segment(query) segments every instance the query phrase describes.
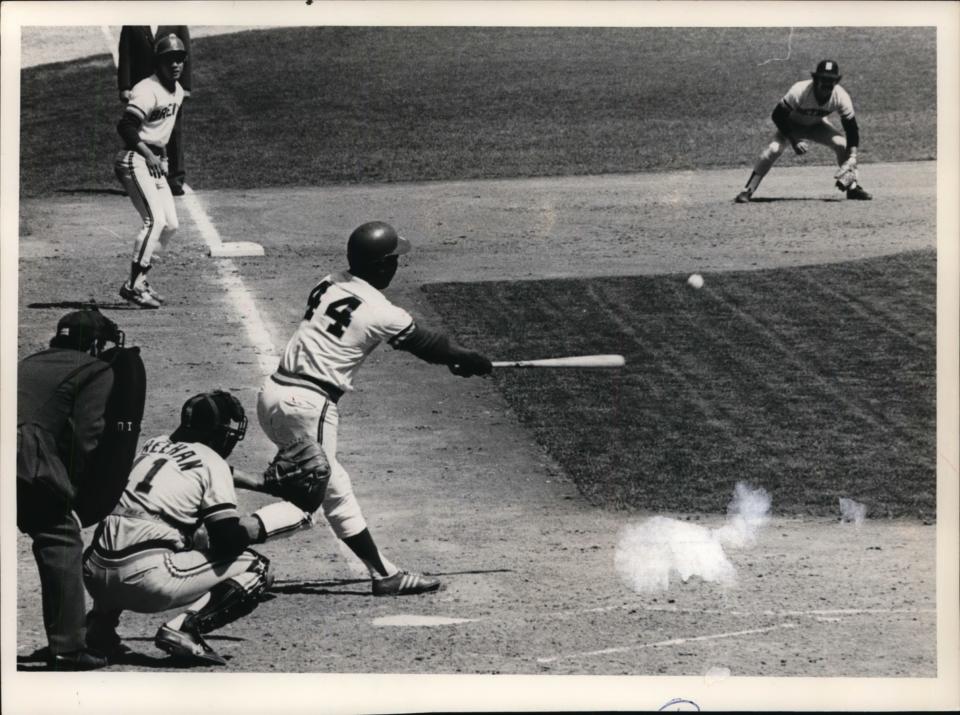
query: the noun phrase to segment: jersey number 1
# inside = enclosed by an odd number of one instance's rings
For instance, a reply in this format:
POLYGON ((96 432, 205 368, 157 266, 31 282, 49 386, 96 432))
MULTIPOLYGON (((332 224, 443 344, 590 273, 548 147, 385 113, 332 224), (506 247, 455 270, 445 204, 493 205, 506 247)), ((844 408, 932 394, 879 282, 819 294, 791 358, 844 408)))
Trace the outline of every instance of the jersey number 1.
MULTIPOLYGON (((352 295, 333 302, 328 306, 324 314, 332 319, 333 323, 326 328, 327 332, 337 337, 342 337, 346 327, 350 325, 353 311, 357 309, 363 302, 352 295)), ((324 280, 312 290, 308 299, 308 306, 304 316, 304 320, 311 320, 320 302, 322 296, 332 284, 324 280)))

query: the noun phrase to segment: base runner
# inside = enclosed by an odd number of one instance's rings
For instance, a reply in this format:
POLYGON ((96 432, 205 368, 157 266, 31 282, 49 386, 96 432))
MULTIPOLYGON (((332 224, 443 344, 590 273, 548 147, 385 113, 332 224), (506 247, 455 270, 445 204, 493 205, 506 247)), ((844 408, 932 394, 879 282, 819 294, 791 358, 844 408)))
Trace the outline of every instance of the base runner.
POLYGON ((166 247, 179 225, 174 199, 167 181, 168 166, 166 148, 183 103, 184 91, 178 80, 183 70, 186 52, 183 42, 173 33, 158 40, 155 47, 156 73, 135 84, 117 127, 125 146, 115 159, 114 171, 142 219, 142 227, 135 239, 129 279, 118 290, 122 298, 143 308, 159 308, 165 299, 145 281, 157 246, 166 247))
POLYGON ((287 501, 271 503, 248 516, 239 516, 231 469, 225 460, 245 433, 247 420, 240 402, 226 391, 198 394, 184 403, 179 427, 170 435, 151 438, 143 446, 131 470, 128 484, 116 508, 98 527, 84 558, 84 581, 94 606, 87 616, 87 647, 115 661, 129 651, 115 632, 123 609, 148 614, 186 606, 185 610, 161 625, 155 636, 155 645, 173 656, 208 664, 226 663, 201 636, 252 612, 273 581, 269 560, 248 546, 313 525, 308 515, 287 501))

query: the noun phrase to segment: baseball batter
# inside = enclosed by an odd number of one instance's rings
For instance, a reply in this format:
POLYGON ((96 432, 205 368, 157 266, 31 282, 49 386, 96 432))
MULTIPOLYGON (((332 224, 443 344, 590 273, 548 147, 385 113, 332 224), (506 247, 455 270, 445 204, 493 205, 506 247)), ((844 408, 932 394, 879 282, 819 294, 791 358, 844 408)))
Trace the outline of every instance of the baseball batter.
POLYGON ((119 293, 126 300, 143 308, 158 308, 165 301, 146 281, 157 246, 166 247, 179 224, 172 193, 166 179, 168 168, 166 149, 184 98, 184 91, 178 80, 183 70, 186 53, 183 42, 173 33, 159 39, 155 46, 156 73, 134 85, 117 128, 126 148, 116 156, 114 170, 142 219, 142 227, 135 239, 129 279, 121 286, 119 293))
POLYGON ((372 591, 375 596, 416 594, 439 589, 439 580, 399 569, 380 552, 373 539, 353 491, 350 478, 337 459, 338 400, 351 389, 361 365, 376 347, 384 342, 396 349, 403 349, 428 362, 447 365, 454 374, 466 377, 489 374, 493 366, 484 355, 461 347, 446 336, 418 325, 407 311, 391 303, 381 292, 389 285, 398 268, 398 256, 407 253, 411 245, 388 224, 376 221, 361 225, 349 236, 347 250, 349 269, 325 276, 309 294, 305 314, 285 349, 278 370, 265 380, 258 397, 258 416, 261 427, 278 448, 277 462, 306 438, 321 443, 330 467, 330 476, 321 508, 334 533, 365 563, 372 580, 372 591))
POLYGON ((734 200, 738 203, 748 203, 763 179, 783 152, 788 142, 798 156, 808 152, 808 142, 812 141, 833 149, 841 169, 835 175, 838 187, 845 191, 848 199, 869 201, 872 197, 857 182, 857 159, 859 140, 859 131, 850 94, 838 83, 841 77, 837 63, 832 60, 822 60, 811 74, 811 79, 795 83, 777 104, 772 114, 772 119, 777 128, 772 140, 762 152, 744 189, 734 200), (843 132, 836 129, 826 118, 835 112, 839 114, 843 132))
POLYGON ((187 605, 186 610, 164 623, 155 634, 155 645, 174 656, 208 664, 226 663, 201 636, 251 612, 273 580, 268 559, 248 547, 311 525, 310 516, 286 501, 269 504, 248 516, 239 516, 231 469, 225 460, 245 434, 247 421, 240 401, 225 391, 198 394, 184 403, 179 427, 170 435, 151 438, 143 446, 131 470, 127 486, 115 510, 99 524, 84 558, 84 581, 94 603, 87 617, 87 647, 114 661, 128 651, 115 631, 123 609, 150 614, 187 605))

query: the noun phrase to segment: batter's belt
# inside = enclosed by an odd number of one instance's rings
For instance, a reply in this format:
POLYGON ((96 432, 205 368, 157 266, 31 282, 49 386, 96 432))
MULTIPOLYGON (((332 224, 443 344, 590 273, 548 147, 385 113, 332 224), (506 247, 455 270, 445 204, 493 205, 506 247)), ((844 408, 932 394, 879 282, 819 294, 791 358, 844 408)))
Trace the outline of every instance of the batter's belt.
POLYGON ((279 366, 278 371, 271 375, 271 379, 276 383, 281 385, 302 387, 322 394, 332 402, 337 403, 344 393, 342 389, 326 381, 306 375, 293 373, 279 366))

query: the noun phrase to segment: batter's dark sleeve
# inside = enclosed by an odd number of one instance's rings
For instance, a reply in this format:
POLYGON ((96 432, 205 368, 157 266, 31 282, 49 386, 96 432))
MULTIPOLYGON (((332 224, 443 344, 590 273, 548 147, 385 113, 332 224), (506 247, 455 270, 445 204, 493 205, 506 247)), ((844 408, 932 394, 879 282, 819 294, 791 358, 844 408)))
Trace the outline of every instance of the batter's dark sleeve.
POLYGON ((789 119, 790 109, 781 102, 776 105, 771 116, 773 122, 781 133, 787 138, 791 138, 792 127, 789 119))
POLYGON ((850 149, 859 146, 859 131, 857 121, 855 117, 848 118, 850 119, 841 118, 841 123, 846 135, 847 148, 850 149))
POLYGON ((492 368, 489 360, 483 355, 475 351, 467 349, 457 344, 444 334, 415 325, 412 331, 405 335, 405 340, 392 343, 395 348, 408 351, 424 361, 435 364, 444 364, 450 367, 456 374, 466 376, 488 374, 492 368))

